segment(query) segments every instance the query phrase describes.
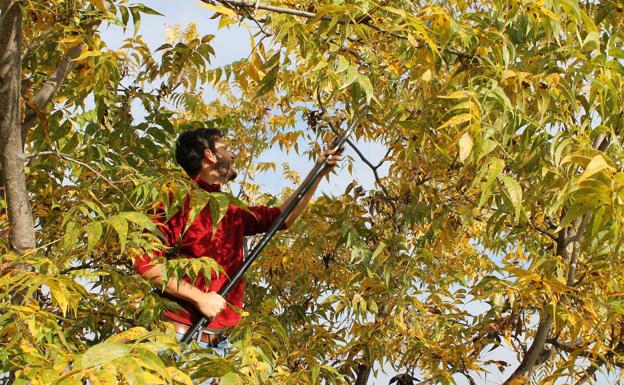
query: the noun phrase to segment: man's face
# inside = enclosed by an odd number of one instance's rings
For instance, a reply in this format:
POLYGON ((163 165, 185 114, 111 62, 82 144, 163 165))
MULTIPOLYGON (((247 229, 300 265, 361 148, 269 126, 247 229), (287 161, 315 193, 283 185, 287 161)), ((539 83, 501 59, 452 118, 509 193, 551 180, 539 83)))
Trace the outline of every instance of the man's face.
POLYGON ((213 167, 218 173, 221 178, 225 181, 230 181, 234 180, 237 176, 237 172, 234 166, 234 159, 236 158, 236 154, 233 153, 225 143, 221 141, 217 141, 215 144, 216 151, 215 155, 217 159, 216 163, 214 163, 213 167))

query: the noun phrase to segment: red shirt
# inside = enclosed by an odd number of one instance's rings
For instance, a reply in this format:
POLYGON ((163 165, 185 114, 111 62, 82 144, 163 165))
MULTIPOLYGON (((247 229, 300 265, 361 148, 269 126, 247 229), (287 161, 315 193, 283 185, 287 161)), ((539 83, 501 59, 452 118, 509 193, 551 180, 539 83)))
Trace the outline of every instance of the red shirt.
MULTIPOLYGON (((243 262, 243 237, 266 232, 281 212, 280 208, 259 206, 247 207, 256 217, 236 206, 230 205, 225 215, 219 224, 216 233, 212 238, 213 227, 209 205, 206 205, 198 215, 183 237, 181 242, 180 257, 195 258, 207 256, 212 258, 222 266, 228 276, 233 276, 239 269, 243 262)), ((190 202, 187 196, 184 206, 184 210, 181 210, 165 223, 164 208, 160 206, 153 220, 160 228, 167 241, 167 246, 175 246, 180 235, 184 228, 188 214, 190 202)), ((193 305, 183 300, 164 294, 167 298, 172 299, 186 310, 180 311, 166 311, 165 316, 175 321, 190 325, 199 319, 201 315, 193 305)), ((219 314, 215 318, 207 327, 212 328, 220 328, 235 325, 242 317, 229 306, 219 314)), ((229 279, 222 273, 219 278, 213 270, 210 284, 207 289, 205 279, 200 275, 196 280, 194 286, 205 292, 213 291, 218 292, 229 279)), ((228 303, 238 308, 242 308, 243 300, 244 284, 241 280, 230 292, 226 299, 228 303)), ((147 255, 136 259, 137 271, 141 274, 154 266, 150 265, 152 258, 147 255)), ((199 186, 209 192, 219 192, 221 186, 217 184, 210 185, 198 179, 199 186)), ((190 283, 189 277, 185 276, 184 280, 190 283)))

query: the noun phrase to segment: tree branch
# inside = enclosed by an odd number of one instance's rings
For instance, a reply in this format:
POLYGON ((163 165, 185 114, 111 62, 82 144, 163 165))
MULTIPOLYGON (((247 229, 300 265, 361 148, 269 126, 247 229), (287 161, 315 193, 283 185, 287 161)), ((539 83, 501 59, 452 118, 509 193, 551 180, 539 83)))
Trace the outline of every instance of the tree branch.
POLYGON ((59 63, 55 71, 35 95, 32 100, 32 107, 27 110, 25 114, 25 118, 22 124, 22 139, 25 141, 29 129, 33 127, 35 123, 38 114, 53 97, 57 90, 64 81, 75 65, 75 59, 79 57, 83 49, 81 44, 70 49, 65 57, 59 63))
POLYGON ((531 373, 537 362, 544 348, 547 338, 552 326, 552 315, 547 310, 543 310, 540 316, 540 322, 533 341, 530 347, 519 366, 504 383, 504 385, 512 384, 518 378, 531 373))
POLYGON ((360 364, 359 366, 358 364, 357 376, 354 385, 365 385, 368 383, 368 379, 370 375, 371 369, 368 365, 360 364))

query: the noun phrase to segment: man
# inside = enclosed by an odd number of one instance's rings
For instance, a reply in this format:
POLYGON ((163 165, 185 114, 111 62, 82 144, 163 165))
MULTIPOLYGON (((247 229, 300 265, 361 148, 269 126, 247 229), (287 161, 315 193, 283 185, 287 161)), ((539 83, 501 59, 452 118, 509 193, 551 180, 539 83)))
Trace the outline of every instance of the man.
MULTIPOLYGON (((170 246, 179 246, 179 253, 174 258, 196 258, 208 256, 216 260, 224 269, 228 276, 233 276, 243 263, 243 237, 266 232, 294 196, 292 196, 279 207, 254 206, 249 208, 253 215, 238 207, 230 205, 214 236, 210 209, 207 205, 197 216, 186 232, 182 234, 188 216, 189 204, 188 198, 181 210, 165 223, 162 206, 155 220, 170 246)), ((164 295, 178 303, 185 310, 165 312, 164 316, 167 321, 172 322, 178 334, 183 335, 193 323, 203 315, 212 320, 198 338, 208 346, 217 347, 223 340, 222 329, 234 325, 240 320, 240 316, 230 305, 240 309, 243 304, 243 282, 238 283, 229 293, 226 300, 217 293, 228 280, 224 274, 217 276, 213 270, 211 282, 208 286, 201 275, 193 283, 186 277, 178 282, 174 277, 167 282, 164 295)), ((219 130, 202 128, 182 133, 176 141, 176 161, 201 188, 210 192, 220 191, 222 185, 235 179, 237 174, 234 164, 235 155, 225 143, 219 130)), ((163 265, 153 264, 150 255, 136 259, 137 270, 141 275, 157 284, 162 284, 163 265)), ((320 178, 301 200, 286 220, 285 227, 290 226, 304 210, 318 185, 320 178)), ((318 163, 327 158, 326 174, 330 172, 342 158, 340 149, 325 150, 318 163)))

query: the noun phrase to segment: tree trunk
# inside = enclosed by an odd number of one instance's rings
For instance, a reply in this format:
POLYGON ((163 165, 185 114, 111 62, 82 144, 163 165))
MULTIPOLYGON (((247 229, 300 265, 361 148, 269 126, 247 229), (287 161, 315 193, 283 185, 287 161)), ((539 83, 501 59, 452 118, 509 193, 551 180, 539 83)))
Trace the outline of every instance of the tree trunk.
POLYGON ((10 0, 4 0, 2 4, 3 14, 0 23, 0 142, 2 146, 0 154, 4 176, 4 186, 7 199, 10 229, 9 237, 12 248, 21 253, 29 249, 34 248, 36 244, 34 224, 27 190, 20 119, 21 73, 22 15, 18 2, 10 0))

